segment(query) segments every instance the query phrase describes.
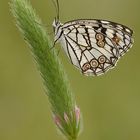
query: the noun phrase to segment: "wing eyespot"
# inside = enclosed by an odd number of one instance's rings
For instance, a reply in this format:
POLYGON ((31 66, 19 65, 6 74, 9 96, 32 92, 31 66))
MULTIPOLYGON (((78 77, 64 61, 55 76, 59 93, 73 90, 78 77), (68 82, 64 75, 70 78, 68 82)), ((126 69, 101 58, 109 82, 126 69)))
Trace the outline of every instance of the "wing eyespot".
POLYGON ((105 44, 105 42, 103 41, 98 41, 97 44, 99 47, 104 48, 105 44))
POLYGON ((98 60, 100 64, 104 64, 106 61, 106 57, 102 55, 102 56, 99 57, 98 60))
POLYGON ((103 35, 99 33, 97 33, 95 37, 97 40, 97 44, 98 46, 103 48, 105 45, 104 39, 105 39, 103 35))
POLYGON ((96 59, 92 59, 90 63, 92 68, 97 68, 99 64, 97 60, 96 59))
POLYGON ((96 39, 100 41, 104 40, 104 36, 102 34, 98 33, 96 35, 96 39))
POLYGON ((88 71, 86 70, 90 69, 90 67, 91 67, 89 63, 85 63, 82 67, 83 72, 88 71))
POLYGON ((117 36, 115 36, 111 39, 116 43, 114 44, 118 44, 120 42, 121 38, 117 36))

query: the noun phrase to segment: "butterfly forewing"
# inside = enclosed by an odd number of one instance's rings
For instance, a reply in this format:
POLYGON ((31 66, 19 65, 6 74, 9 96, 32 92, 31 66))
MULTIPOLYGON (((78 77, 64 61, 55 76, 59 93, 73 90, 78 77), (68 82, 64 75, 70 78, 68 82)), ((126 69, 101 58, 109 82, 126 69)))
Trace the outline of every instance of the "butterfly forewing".
POLYGON ((132 30, 123 25, 108 21, 102 20, 76 20, 72 21, 69 21, 62 25, 61 30, 58 31, 61 32, 60 40, 63 47, 71 61, 73 65, 80 69, 83 74, 90 75, 99 75, 104 73, 111 68, 113 68, 120 57, 127 52, 132 45, 133 41, 132 37, 132 30))

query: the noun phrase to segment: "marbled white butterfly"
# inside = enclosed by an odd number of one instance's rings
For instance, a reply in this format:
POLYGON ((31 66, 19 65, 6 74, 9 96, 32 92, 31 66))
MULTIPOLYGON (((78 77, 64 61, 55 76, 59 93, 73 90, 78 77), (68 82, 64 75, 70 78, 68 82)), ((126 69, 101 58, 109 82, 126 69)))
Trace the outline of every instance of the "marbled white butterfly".
POLYGON ((60 42, 70 60, 72 64, 78 68, 83 74, 92 76, 95 75, 100 75, 104 73, 115 66, 117 62, 131 47, 133 43, 133 41, 132 37, 133 31, 129 28, 123 25, 109 21, 105 20, 91 19, 80 19, 69 21, 63 24, 59 22, 59 5, 58 0, 56 5, 57 9, 57 16, 54 21, 53 25, 55 32, 55 38, 54 45, 56 42, 60 42))

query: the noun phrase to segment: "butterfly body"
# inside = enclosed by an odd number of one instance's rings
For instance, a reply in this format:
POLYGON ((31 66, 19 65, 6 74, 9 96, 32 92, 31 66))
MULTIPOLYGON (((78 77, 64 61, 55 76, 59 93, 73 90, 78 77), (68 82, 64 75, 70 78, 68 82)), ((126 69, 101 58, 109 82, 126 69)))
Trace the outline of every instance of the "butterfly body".
POLYGON ((100 75, 104 73, 115 66, 117 62, 121 57, 123 55, 131 48, 133 41, 132 37, 133 31, 127 27, 123 25, 109 21, 104 20, 90 19, 80 19, 67 22, 63 24, 62 24, 57 20, 55 18, 53 25, 53 26, 55 30, 55 43, 60 42, 70 60, 72 64, 78 68, 83 74, 88 75, 94 76, 95 75, 100 75))

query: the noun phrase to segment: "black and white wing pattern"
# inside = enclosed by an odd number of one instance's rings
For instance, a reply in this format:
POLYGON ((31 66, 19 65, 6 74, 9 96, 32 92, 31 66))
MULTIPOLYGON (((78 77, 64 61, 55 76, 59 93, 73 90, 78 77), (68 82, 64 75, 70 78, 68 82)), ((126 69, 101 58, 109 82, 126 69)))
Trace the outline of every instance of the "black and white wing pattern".
POLYGON ((104 73, 115 66, 117 62, 131 47, 133 42, 132 35, 132 30, 127 27, 123 25, 108 21, 102 20, 94 20, 90 19, 92 20, 76 20, 67 22, 61 26, 60 41, 64 49, 71 61, 71 63, 81 70, 82 73, 86 75, 100 75, 104 73))

